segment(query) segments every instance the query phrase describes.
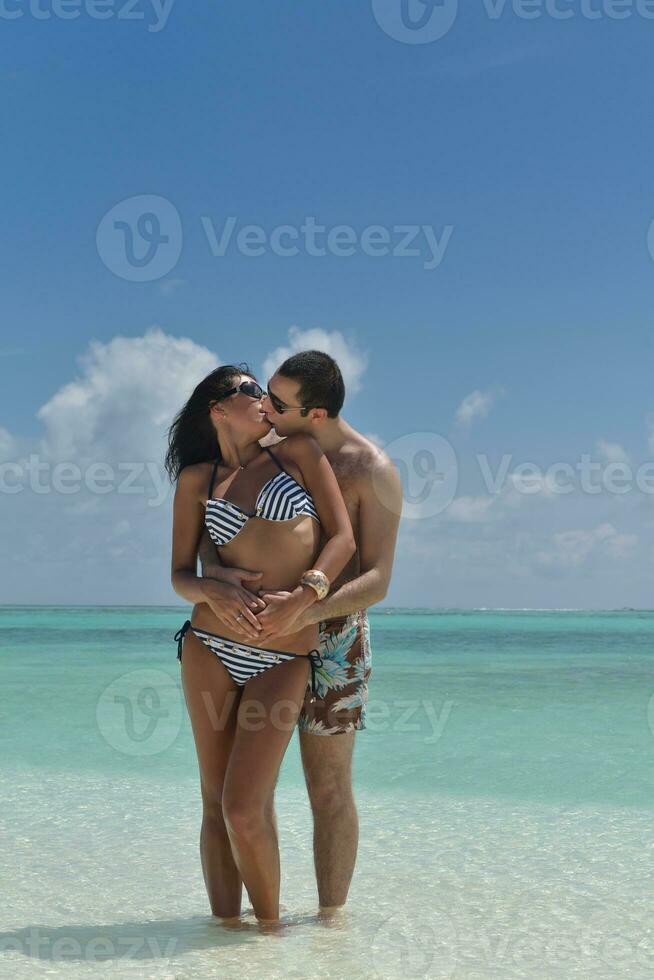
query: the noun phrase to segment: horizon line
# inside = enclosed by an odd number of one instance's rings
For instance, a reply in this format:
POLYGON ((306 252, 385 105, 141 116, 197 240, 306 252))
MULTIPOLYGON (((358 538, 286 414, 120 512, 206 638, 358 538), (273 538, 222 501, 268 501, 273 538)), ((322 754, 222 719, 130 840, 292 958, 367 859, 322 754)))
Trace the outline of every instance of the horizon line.
MULTIPOLYGON (((453 611, 484 612, 488 611, 497 612, 619 612, 654 612, 654 608, 621 606, 621 607, 494 607, 444 606, 432 607, 420 606, 376 605, 367 608, 368 613, 399 611, 416 611, 439 612, 453 611)), ((0 603, 0 609, 35 609, 39 608, 60 609, 136 609, 140 608, 159 609, 185 609, 192 608, 192 604, 134 603, 88 603, 80 604, 58 603, 16 603, 0 603)))

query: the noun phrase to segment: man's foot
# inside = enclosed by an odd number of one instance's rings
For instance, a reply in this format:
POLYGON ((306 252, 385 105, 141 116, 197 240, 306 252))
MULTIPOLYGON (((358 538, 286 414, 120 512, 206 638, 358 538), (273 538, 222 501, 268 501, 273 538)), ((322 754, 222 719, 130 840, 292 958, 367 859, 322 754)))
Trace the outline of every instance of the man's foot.
POLYGON ((339 906, 319 906, 319 910, 317 916, 318 920, 327 926, 336 926, 342 923, 345 919, 345 905, 339 906))

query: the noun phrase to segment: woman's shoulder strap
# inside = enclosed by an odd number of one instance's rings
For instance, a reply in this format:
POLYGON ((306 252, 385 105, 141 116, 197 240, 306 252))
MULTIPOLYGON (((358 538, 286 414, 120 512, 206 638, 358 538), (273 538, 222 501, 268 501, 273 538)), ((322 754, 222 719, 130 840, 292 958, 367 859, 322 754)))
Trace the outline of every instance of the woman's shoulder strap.
POLYGON ((270 447, 264 447, 266 451, 275 462, 281 471, 288 473, 288 472, 285 468, 280 462, 277 456, 270 447))

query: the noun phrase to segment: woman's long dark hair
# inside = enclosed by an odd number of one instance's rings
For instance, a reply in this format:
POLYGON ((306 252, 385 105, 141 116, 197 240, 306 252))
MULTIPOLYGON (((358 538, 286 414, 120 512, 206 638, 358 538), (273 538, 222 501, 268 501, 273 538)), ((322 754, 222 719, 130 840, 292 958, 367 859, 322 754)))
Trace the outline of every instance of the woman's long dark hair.
POLYGON ((187 402, 176 416, 168 432, 168 448, 165 459, 165 467, 172 482, 176 482, 182 470, 189 465, 220 459, 221 455, 216 432, 209 415, 211 404, 224 398, 229 390, 234 387, 234 380, 243 374, 254 377, 247 364, 243 363, 239 365, 224 365, 214 370, 197 385, 187 402))

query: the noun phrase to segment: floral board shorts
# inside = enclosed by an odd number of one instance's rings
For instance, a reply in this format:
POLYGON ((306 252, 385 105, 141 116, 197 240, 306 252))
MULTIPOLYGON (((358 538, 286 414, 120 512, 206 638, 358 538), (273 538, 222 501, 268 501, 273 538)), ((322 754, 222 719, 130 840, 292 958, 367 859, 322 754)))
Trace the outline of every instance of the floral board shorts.
POLYGON ((312 702, 312 689, 308 686, 298 723, 299 731, 325 736, 365 729, 366 705, 368 698, 368 680, 372 671, 371 662, 370 628, 366 609, 353 614, 320 623, 318 649, 323 662, 322 666, 316 668, 317 694, 312 702))

